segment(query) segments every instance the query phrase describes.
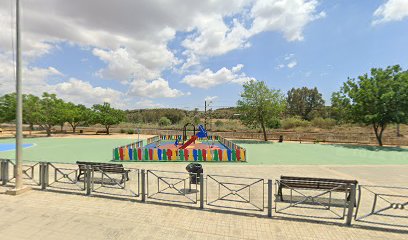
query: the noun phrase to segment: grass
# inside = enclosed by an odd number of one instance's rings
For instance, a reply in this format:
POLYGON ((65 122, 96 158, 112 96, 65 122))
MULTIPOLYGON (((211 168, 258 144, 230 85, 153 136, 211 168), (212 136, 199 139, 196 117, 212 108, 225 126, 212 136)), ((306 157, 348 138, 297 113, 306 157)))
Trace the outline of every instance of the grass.
MULTIPOLYGON (((348 165, 377 165, 400 164, 408 164, 408 148, 347 145, 304 144, 294 143, 266 143, 246 141, 242 141, 238 143, 247 149, 248 162, 242 164, 259 165, 348 165)), ((112 149, 117 146, 127 144, 132 141, 128 139, 89 139, 67 138, 34 138, 30 139, 25 139, 23 143, 34 143, 36 146, 24 149, 23 158, 30 161, 45 161, 63 163, 74 163, 78 160, 100 162, 109 162, 112 158, 112 149)), ((15 152, 13 151, 0 152, 0 158, 14 158, 15 152)), ((15 139, 0 139, 0 143, 13 143, 15 139)), ((184 161, 179 164, 185 164, 184 161)), ((210 164, 218 164, 216 163, 207 163, 210 164)))

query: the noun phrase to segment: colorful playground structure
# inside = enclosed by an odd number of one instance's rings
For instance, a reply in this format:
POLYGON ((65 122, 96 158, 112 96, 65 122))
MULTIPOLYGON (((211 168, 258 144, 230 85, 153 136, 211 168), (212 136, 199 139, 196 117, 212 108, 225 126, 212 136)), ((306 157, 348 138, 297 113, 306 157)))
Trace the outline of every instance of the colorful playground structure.
POLYGON ((147 139, 147 145, 144 146, 142 141, 135 142, 124 146, 117 147, 113 149, 113 160, 116 161, 203 161, 226 162, 246 162, 246 150, 238 145, 220 136, 208 135, 206 131, 202 125, 199 125, 197 134, 194 124, 194 134, 191 136, 187 136, 186 126, 191 124, 186 124, 182 135, 159 135, 147 139))

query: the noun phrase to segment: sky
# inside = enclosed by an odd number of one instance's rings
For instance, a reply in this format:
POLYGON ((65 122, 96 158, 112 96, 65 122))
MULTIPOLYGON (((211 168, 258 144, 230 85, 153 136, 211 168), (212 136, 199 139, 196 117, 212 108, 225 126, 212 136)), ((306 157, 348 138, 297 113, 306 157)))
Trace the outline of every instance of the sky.
MULTIPOLYGON (((65 100, 88 106, 109 101, 116 108, 129 109, 171 107, 184 109, 203 108, 206 99, 213 108, 235 106, 242 90, 242 84, 250 80, 265 81, 270 88, 281 90, 283 94, 293 87, 317 87, 329 105, 332 92, 339 90, 344 81, 369 72, 372 67, 381 68, 397 64, 408 69, 408 0, 208 0, 154 0, 144 1, 122 0, 118 1, 102 0, 21 0, 23 68, 23 92, 39 95, 46 91, 52 93, 65 100)), ((15 46, 15 15, 14 0, 0 0, 0 95, 14 91, 15 87, 13 46, 15 46)))

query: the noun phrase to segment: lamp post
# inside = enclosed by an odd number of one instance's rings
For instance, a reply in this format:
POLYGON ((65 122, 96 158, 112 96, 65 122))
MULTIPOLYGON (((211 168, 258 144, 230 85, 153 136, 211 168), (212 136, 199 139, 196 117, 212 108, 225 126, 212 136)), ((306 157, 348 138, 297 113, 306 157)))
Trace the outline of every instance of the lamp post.
POLYGON ((22 72, 21 40, 20 17, 20 0, 16 0, 16 146, 15 167, 14 171, 15 177, 15 188, 7 191, 8 194, 15 195, 21 193, 26 189, 23 185, 22 172, 22 152, 23 131, 22 120, 23 116, 22 111, 23 111, 22 86, 22 72))

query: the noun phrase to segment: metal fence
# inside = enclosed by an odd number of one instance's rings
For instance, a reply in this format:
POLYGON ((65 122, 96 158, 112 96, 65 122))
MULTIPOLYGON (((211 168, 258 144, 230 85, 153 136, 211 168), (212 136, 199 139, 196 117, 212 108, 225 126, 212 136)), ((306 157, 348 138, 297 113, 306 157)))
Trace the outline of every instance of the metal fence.
MULTIPOLYGON (((323 184, 327 187, 323 189, 312 189, 302 188, 300 183, 293 184, 293 180, 278 180, 209 174, 208 175, 180 172, 140 169, 124 167, 122 172, 115 172, 93 165, 58 164, 46 162, 29 162, 23 164, 23 175, 24 183, 35 189, 78 194, 133 200, 144 202, 155 202, 191 206, 201 209, 231 211, 235 212, 265 215, 269 217, 276 216, 292 216, 298 218, 311 218, 323 221, 329 220, 351 225, 353 219, 357 222, 396 227, 408 227, 408 187, 398 187, 363 185, 347 184, 337 183, 323 184)), ((15 183, 13 161, 6 159, 0 159, 0 180, 2 185, 11 186, 15 183)))

